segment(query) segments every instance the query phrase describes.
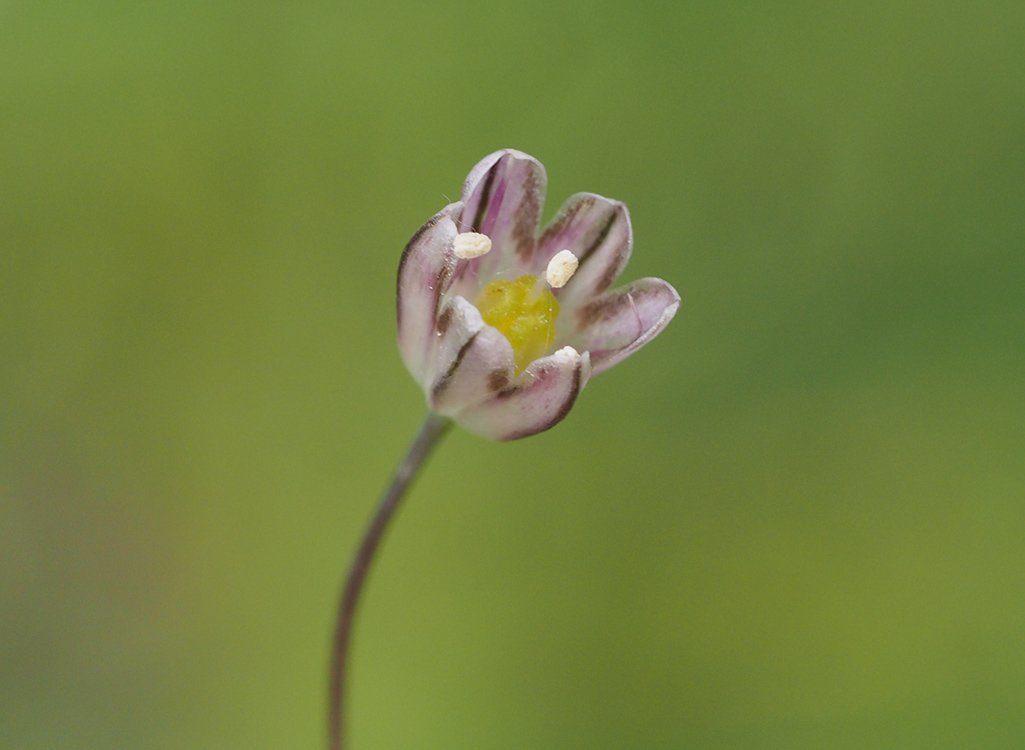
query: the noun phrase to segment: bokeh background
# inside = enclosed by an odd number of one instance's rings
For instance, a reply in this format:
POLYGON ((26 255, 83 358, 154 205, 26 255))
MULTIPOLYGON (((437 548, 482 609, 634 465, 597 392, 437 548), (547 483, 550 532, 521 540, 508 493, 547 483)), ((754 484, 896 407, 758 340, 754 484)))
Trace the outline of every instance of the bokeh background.
POLYGON ((1025 7, 1019 2, 710 3, 514 3, 3 2, 0 11, 0 744, 10 748, 320 748, 329 633, 341 574, 378 494, 424 414, 423 397, 402 366, 394 344, 394 271, 404 242, 459 190, 465 173, 483 154, 508 145, 539 156, 550 172, 548 218, 569 193, 590 189, 629 203, 637 242, 626 278, 660 275, 678 286, 684 306, 669 330, 634 358, 590 384, 567 421, 543 436, 499 446, 456 431, 442 445, 387 540, 361 609, 352 677, 352 748, 836 748, 1011 748, 1025 746, 1025 7))

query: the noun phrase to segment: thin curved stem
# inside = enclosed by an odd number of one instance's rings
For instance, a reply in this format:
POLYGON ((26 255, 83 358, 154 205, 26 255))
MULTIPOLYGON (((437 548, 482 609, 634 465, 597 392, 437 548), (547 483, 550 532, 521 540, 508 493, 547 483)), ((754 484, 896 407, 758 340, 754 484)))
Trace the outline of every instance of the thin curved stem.
POLYGON ((340 601, 334 636, 329 686, 328 731, 328 746, 330 750, 343 750, 345 725, 344 686, 353 621, 361 590, 375 552, 391 519, 418 471, 425 463, 432 450, 451 424, 448 419, 432 412, 428 415, 398 468, 389 486, 383 495, 350 566, 340 601))

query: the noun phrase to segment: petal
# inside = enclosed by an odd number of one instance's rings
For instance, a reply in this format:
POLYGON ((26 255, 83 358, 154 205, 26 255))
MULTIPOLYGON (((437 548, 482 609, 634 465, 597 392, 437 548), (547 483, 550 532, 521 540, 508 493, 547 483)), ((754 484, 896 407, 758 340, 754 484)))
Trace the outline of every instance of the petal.
POLYGON ((486 401, 459 414, 455 420, 466 429, 481 436, 497 440, 511 440, 535 434, 551 428, 568 414, 590 375, 589 357, 586 352, 582 355, 571 347, 565 347, 550 355, 537 360, 526 369, 518 382, 502 390, 486 401))
POLYGON ((478 404, 501 391, 511 382, 514 374, 514 357, 511 345, 500 332, 484 323, 478 309, 463 298, 456 296, 447 303, 439 316, 437 328, 440 339, 429 382, 425 383, 430 409, 447 416, 453 416, 467 408, 478 404))
POLYGON ((579 264, 578 270, 558 295, 561 305, 572 307, 607 290, 619 276, 630 257, 632 246, 632 230, 628 210, 624 204, 592 193, 579 193, 570 197, 541 235, 533 264, 536 268, 545 268, 550 259, 563 249, 568 249, 577 257, 579 264))
POLYGON ((497 269, 504 270, 515 263, 523 265, 529 262, 534 252, 539 221, 547 184, 547 179, 544 168, 539 161, 522 152, 506 149, 487 156, 472 169, 464 185, 462 199, 465 206, 459 230, 480 232, 491 237, 493 248, 490 254, 468 263, 465 274, 472 276, 490 277, 497 269))
POLYGON ((450 284, 456 260, 451 251, 452 244, 458 231, 455 222, 462 204, 455 203, 448 206, 425 223, 409 241, 400 260, 397 279, 397 312, 399 348, 406 366, 418 381, 423 380, 435 340, 434 329, 441 297, 450 284))
POLYGON ((600 297, 577 310, 574 317, 579 329, 569 338, 583 350, 589 350, 594 373, 598 374, 624 359, 655 337, 675 315, 680 303, 679 295, 670 284, 658 278, 644 278, 600 297))

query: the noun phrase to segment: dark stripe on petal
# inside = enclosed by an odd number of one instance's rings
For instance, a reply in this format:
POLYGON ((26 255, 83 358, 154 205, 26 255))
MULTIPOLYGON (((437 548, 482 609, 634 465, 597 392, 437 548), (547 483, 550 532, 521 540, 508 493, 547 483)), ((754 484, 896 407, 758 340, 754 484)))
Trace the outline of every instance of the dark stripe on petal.
POLYGON ((552 224, 545 230, 543 239, 551 237, 557 237, 567 230, 577 219, 578 215, 591 209, 596 200, 593 195, 587 195, 574 202, 569 204, 569 208, 564 208, 556 217, 552 224))
POLYGON ((448 386, 454 374, 460 365, 466 353, 473 344, 477 337, 479 330, 468 338, 466 342, 462 345, 453 361, 442 376, 435 381, 431 391, 432 398, 436 399, 448 386))
POLYGON ((620 263, 609 263, 603 274, 594 287, 593 294, 600 294, 606 291, 615 281, 619 276, 622 270, 620 263))
POLYGON ((546 429, 563 420, 568 414, 572 408, 581 389, 582 371, 582 361, 578 361, 574 369, 572 386, 569 394, 563 404, 546 429))
POLYGON ((453 315, 452 308, 448 305, 439 317, 437 321, 436 328, 438 334, 444 334, 448 329, 451 323, 453 315))
POLYGON ((439 214, 434 216, 418 229, 406 245, 401 256, 396 279, 396 300, 397 320, 401 325, 401 289, 403 282, 403 272, 412 248, 417 244, 421 237, 435 226, 444 218, 444 214, 439 214))
POLYGON ((502 390, 509 384, 509 377, 506 371, 501 369, 497 369, 488 374, 488 385, 490 389, 497 392, 502 390))
POLYGON ((438 275, 434 289, 434 307, 433 314, 437 314, 438 309, 441 304, 441 300, 444 290, 449 286, 448 282, 453 273, 453 266, 450 264, 446 264, 438 275))
POLYGON ((613 210, 595 239, 587 249, 579 256, 578 260, 581 264, 604 243, 608 236, 620 212, 613 210))
POLYGON ((488 208, 491 198, 491 194, 494 187, 494 181, 500 164, 502 164, 502 160, 498 160, 495 164, 488 172, 485 180, 477 210, 473 223, 470 231, 479 232, 488 208))
POLYGON ((529 170, 524 182, 522 203, 520 209, 520 217, 513 226, 512 237, 519 256, 524 263, 528 263, 535 251, 537 240, 538 222, 540 217, 542 196, 543 189, 539 182, 537 174, 533 170, 529 170))
POLYGON ((593 375, 599 374, 631 354, 658 335, 675 315, 680 303, 679 295, 671 285, 661 279, 645 278, 597 298, 577 311, 578 330, 574 336, 575 345, 590 352, 593 375))
POLYGON ((572 385, 568 394, 557 412, 541 428, 533 428, 508 435, 500 439, 504 441, 509 441, 540 433, 552 428, 566 417, 573 407, 581 389, 582 381, 582 361, 578 360, 574 369, 572 385))

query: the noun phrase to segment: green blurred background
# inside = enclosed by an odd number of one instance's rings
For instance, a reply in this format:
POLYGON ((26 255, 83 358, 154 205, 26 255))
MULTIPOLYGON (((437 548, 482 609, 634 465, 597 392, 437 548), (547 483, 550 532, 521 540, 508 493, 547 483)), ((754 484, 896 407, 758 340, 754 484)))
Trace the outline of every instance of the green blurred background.
POLYGON ((929 748, 1025 747, 1025 7, 1020 2, 680 3, 389 4, 228 2, 7 2, 0 9, 0 746, 14 748, 320 748, 329 631, 342 571, 380 490, 423 415, 423 398, 398 359, 394 337, 394 272, 403 244, 425 219, 458 194, 464 174, 483 154, 508 145, 539 156, 550 172, 548 218, 569 193, 589 189, 629 203, 637 244, 625 278, 660 275, 678 286, 684 306, 669 330, 636 357, 590 384, 565 424, 537 438, 498 446, 455 431, 441 447, 387 540, 360 613, 352 684, 353 750, 396 748, 929 748))

